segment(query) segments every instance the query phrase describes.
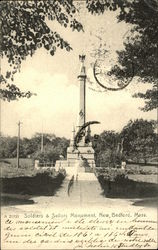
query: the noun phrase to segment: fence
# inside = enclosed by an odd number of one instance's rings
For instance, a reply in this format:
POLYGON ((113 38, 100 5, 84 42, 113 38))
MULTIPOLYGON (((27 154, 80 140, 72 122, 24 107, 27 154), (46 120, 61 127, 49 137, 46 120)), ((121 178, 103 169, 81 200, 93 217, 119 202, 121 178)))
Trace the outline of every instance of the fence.
POLYGON ((35 160, 35 165, 34 165, 36 169, 42 168, 45 167, 45 168, 47 167, 51 168, 49 167, 53 168, 54 167, 55 169, 55 163, 53 162, 39 162, 39 160, 35 160))

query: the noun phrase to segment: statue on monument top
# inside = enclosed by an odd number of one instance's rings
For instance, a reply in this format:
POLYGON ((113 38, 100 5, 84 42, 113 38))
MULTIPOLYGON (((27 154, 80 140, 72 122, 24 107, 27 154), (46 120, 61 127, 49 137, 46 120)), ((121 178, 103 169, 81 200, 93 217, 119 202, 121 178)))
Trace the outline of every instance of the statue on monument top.
POLYGON ((78 77, 79 79, 80 77, 83 78, 83 77, 86 78, 86 69, 84 65, 85 60, 86 56, 84 55, 79 55, 79 59, 81 63, 81 67, 80 74, 78 77))
POLYGON ((85 57, 87 56, 83 55, 79 55, 79 59, 82 63, 83 62, 85 61, 85 57))

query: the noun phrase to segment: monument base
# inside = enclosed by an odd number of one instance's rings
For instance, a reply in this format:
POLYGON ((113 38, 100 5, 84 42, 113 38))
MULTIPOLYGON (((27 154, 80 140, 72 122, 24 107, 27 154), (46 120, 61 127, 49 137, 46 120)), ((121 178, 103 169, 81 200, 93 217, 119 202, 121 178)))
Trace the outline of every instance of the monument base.
POLYGON ((55 167, 56 171, 59 171, 59 169, 65 169, 67 177, 71 179, 74 174, 75 179, 87 179, 90 175, 94 175, 94 168, 84 166, 83 160, 79 159, 76 160, 71 161, 65 160, 60 160, 56 161, 56 163, 55 167), (86 175, 87 177, 85 177, 86 175))
POLYGON ((75 160, 79 161, 79 165, 82 169, 82 167, 89 169, 88 168, 94 169, 95 167, 94 155, 94 151, 91 145, 81 145, 76 149, 75 150, 72 146, 68 147, 67 152, 67 160, 71 166, 73 165, 75 160))
POLYGON ((67 160, 60 160, 56 161, 56 165, 55 166, 56 170, 60 169, 61 168, 66 170, 66 173, 68 173, 72 175, 78 175, 78 173, 94 173, 95 166, 94 153, 94 149, 92 148, 92 144, 91 142, 87 143, 85 143, 85 137, 83 137, 79 144, 77 148, 74 147, 74 144, 75 130, 73 130, 73 137, 71 141, 70 140, 70 145, 67 149, 67 160))

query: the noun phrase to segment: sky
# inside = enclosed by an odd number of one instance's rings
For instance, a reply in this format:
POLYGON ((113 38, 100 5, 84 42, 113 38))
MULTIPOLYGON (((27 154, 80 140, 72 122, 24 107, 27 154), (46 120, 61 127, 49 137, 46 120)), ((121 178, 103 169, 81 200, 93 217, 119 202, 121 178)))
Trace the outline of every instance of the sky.
MULTIPOLYGON (((6 102, 1 102, 1 131, 3 135, 17 136, 17 124, 19 120, 22 122, 21 129, 21 137, 31 137, 37 132, 49 133, 70 138, 73 125, 77 126, 78 121, 79 101, 79 83, 77 77, 80 70, 79 54, 86 54, 86 60, 85 64, 88 76, 96 90, 97 86, 92 73, 92 65, 96 59, 93 55, 92 57, 93 52, 99 48, 101 39, 108 52, 109 60, 105 60, 107 69, 116 61, 116 50, 123 50, 123 42, 128 33, 130 26, 122 22, 117 24, 116 12, 107 12, 103 15, 97 16, 93 16, 87 12, 83 5, 81 6, 80 13, 77 18, 84 24, 84 32, 72 32, 69 28, 64 29, 56 22, 47 21, 52 30, 57 30, 62 37, 70 43, 73 49, 70 53, 59 49, 53 57, 44 49, 38 49, 32 57, 29 57, 22 63, 20 72, 15 75, 14 82, 23 90, 29 90, 37 94, 29 99, 22 99, 18 101, 6 102)), ((87 81, 86 92, 86 121, 98 120, 101 124, 92 126, 92 134, 96 133, 100 133, 104 130, 111 130, 120 131, 127 123, 131 119, 143 118, 146 119, 156 119, 156 111, 146 112, 141 111, 138 107, 143 107, 144 103, 142 99, 131 97, 137 90, 143 91, 150 86, 142 84, 138 85, 135 77, 128 87, 123 90, 115 92, 111 91, 103 92, 97 92, 91 89, 91 85, 87 81)), ((7 65, 4 59, 2 62, 2 71, 7 70, 7 65)))

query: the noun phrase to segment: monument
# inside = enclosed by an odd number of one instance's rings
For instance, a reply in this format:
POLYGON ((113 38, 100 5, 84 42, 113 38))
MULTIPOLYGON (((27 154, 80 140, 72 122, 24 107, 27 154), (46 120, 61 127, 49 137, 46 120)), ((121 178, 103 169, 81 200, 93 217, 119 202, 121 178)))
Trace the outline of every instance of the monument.
POLYGON ((84 64, 85 59, 85 55, 81 55, 83 56, 79 56, 79 58, 81 62, 81 67, 80 72, 78 76, 79 84, 79 105, 78 122, 78 126, 75 128, 73 125, 72 133, 71 142, 70 140, 70 145, 67 149, 67 160, 63 161, 57 161, 56 163, 56 167, 65 167, 63 168, 73 167, 77 166, 78 170, 76 171, 81 172, 89 172, 93 170, 95 166, 94 155, 94 151, 92 147, 92 142, 90 141, 91 135, 91 130, 89 125, 87 130, 85 129, 84 133, 81 138, 80 142, 77 145, 77 147, 74 147, 74 142, 76 134, 81 127, 86 123, 86 77, 87 79, 86 72, 86 68, 84 64))

